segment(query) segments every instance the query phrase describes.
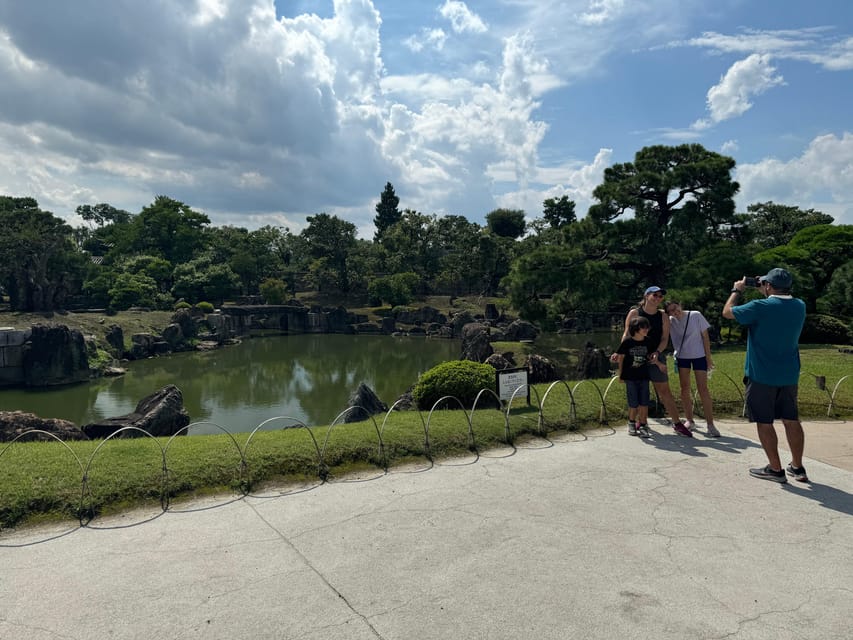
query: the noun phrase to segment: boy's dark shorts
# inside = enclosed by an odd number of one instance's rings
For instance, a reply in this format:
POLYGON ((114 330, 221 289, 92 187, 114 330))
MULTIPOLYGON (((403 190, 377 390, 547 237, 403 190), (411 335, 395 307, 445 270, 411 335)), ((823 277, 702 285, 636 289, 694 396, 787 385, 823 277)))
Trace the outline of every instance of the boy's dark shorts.
POLYGON ((746 404, 748 417, 751 422, 766 424, 772 424, 775 419, 790 420, 798 420, 798 385, 774 386, 767 385, 747 379, 746 388, 746 404))
POLYGON ((648 380, 625 380, 627 401, 629 408, 636 408, 640 406, 648 406, 650 401, 650 396, 648 380))

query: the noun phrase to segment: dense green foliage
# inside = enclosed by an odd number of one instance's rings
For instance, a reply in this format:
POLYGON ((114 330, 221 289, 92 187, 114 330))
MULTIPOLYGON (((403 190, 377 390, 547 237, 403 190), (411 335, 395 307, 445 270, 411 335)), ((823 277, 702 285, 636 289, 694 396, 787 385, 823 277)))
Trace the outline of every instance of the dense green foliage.
POLYGON ((422 409, 431 409, 438 400, 445 396, 453 396, 463 403, 466 407, 470 407, 473 403, 481 389, 494 387, 495 369, 489 365, 466 360, 444 362, 422 374, 413 389, 412 395, 418 407, 422 409))
POLYGON ((281 279, 275 278, 267 278, 261 283, 259 288, 261 296, 266 304, 275 305, 281 304, 287 299, 287 286, 281 279))
POLYGON ((822 344, 850 344, 850 333, 847 327, 835 317, 819 314, 811 314, 807 316, 800 339, 801 343, 822 344))
POLYGON ((398 208, 400 200, 395 192, 392 184, 388 182, 385 187, 375 208, 376 212, 374 223, 376 229, 374 237, 374 242, 381 242, 385 231, 400 220, 402 215, 398 208))
POLYGON ((426 295, 505 296, 523 318, 540 322, 547 331, 589 312, 623 312, 650 283, 663 286, 687 307, 702 310, 719 331, 734 325, 719 318, 719 308, 734 280, 782 265, 795 275, 794 294, 806 301, 808 312, 835 316, 848 325, 853 317, 853 272, 849 248, 853 243, 853 225, 832 225, 832 217, 815 210, 771 202, 750 204, 746 213, 735 213, 734 160, 694 144, 643 147, 631 161, 607 167, 588 212, 579 212, 567 195, 545 198, 539 218, 515 209, 496 209, 486 214, 484 226, 459 215, 436 215, 400 208, 400 198, 389 181, 377 201, 373 241, 357 238, 355 224, 325 212, 311 215, 301 233, 268 226, 252 231, 231 226, 211 227, 207 215, 162 194, 137 214, 120 210, 106 203, 80 205, 76 212, 84 224, 77 229, 41 208, 33 198, 0 197, 0 293, 15 311, 44 311, 83 307, 119 310, 135 307, 171 309, 176 300, 221 302, 251 297, 277 303, 306 290, 378 304, 401 305, 426 295))

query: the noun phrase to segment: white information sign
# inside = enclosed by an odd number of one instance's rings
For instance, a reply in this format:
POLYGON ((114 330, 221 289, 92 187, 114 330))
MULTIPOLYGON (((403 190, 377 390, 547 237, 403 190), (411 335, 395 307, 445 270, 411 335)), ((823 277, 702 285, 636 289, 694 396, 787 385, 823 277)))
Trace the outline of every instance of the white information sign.
POLYGON ((496 372, 497 376, 498 395, 501 401, 509 401, 515 393, 515 398, 525 398, 529 403, 528 372, 526 368, 506 370, 496 372), (523 388, 515 392, 519 387, 523 388))

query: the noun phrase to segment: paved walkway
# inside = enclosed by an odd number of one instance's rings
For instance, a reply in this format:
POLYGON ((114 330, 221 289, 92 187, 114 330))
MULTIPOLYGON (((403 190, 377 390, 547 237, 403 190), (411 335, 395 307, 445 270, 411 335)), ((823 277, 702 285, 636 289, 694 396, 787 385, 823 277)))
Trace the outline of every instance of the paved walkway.
POLYGON ((430 469, 405 469, 357 481, 328 483, 300 493, 192 503, 154 518, 142 511, 95 521, 86 529, 34 529, 0 537, 0 638, 17 640, 190 639, 408 640, 413 639, 627 639, 846 640, 850 637, 853 576, 853 473, 832 444, 818 454, 819 433, 853 442, 851 423, 808 423, 806 467, 814 483, 781 485, 748 477, 746 468, 766 463, 746 424, 721 422, 721 440, 683 439, 662 426, 650 442, 609 430, 537 440, 475 458, 447 461, 430 469))

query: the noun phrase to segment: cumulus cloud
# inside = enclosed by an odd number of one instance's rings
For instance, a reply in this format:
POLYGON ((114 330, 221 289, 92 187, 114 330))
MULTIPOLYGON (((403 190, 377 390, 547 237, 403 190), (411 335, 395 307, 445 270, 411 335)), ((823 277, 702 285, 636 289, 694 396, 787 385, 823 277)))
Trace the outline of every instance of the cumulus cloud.
MULTIPOLYGON (((59 4, 55 10, 33 21, 31 5, 4 2, 0 15, 6 33, 0 53, 0 102, 5 104, 0 118, 24 134, 14 146, 7 133, 0 142, 4 148, 17 148, 42 182, 85 181, 94 201, 106 201, 118 181, 124 181, 127 199, 147 195, 135 204, 139 209, 163 192, 200 208, 218 211, 289 211, 311 213, 314 192, 323 191, 332 196, 327 202, 334 205, 366 191, 369 178, 386 173, 389 166, 378 151, 384 127, 377 101, 382 66, 379 54, 379 16, 369 1, 343 0, 336 3, 337 15, 327 20, 311 15, 277 21, 272 4, 258 0, 246 9, 246 2, 208 1, 194 7, 161 0, 143 4, 127 0, 89 6, 59 4), (60 156, 73 159, 74 171, 61 172, 46 159, 60 156)), ((32 192, 51 206, 65 206, 67 202, 50 202, 49 187, 32 192)))
MULTIPOLYGON (((707 92, 707 106, 712 124, 742 115, 752 107, 751 97, 762 94, 771 88, 785 83, 782 76, 776 74, 776 68, 772 66, 770 55, 754 54, 743 60, 735 62, 717 84, 707 92)), ((710 123, 703 119, 694 123, 693 127, 698 130, 707 129, 710 123)))
POLYGON ((590 163, 574 162, 564 163, 559 166, 546 168, 538 168, 533 180, 540 188, 529 187, 504 193, 497 199, 500 207, 527 211, 528 221, 542 216, 542 203, 549 198, 559 198, 565 195, 576 203, 576 212, 579 218, 584 216, 594 201, 592 192, 603 180, 604 170, 613 164, 613 149, 601 148, 590 163))
POLYGON ((853 204, 848 196, 853 190, 853 133, 847 132, 840 136, 831 134, 819 136, 813 139, 803 154, 788 161, 770 158, 752 164, 739 164, 736 169, 736 178, 742 187, 737 201, 747 204, 763 201, 772 200, 784 202, 805 208, 815 208, 834 216, 838 223, 853 224, 853 204))
POLYGON ((454 0, 446 0, 444 4, 439 8, 439 14, 450 22, 454 32, 459 33, 483 33, 487 31, 487 27, 483 20, 476 14, 469 9, 465 2, 454 0))
POLYGON ((735 140, 728 140, 722 144, 720 149, 721 153, 728 155, 735 153, 739 150, 739 143, 735 140))

